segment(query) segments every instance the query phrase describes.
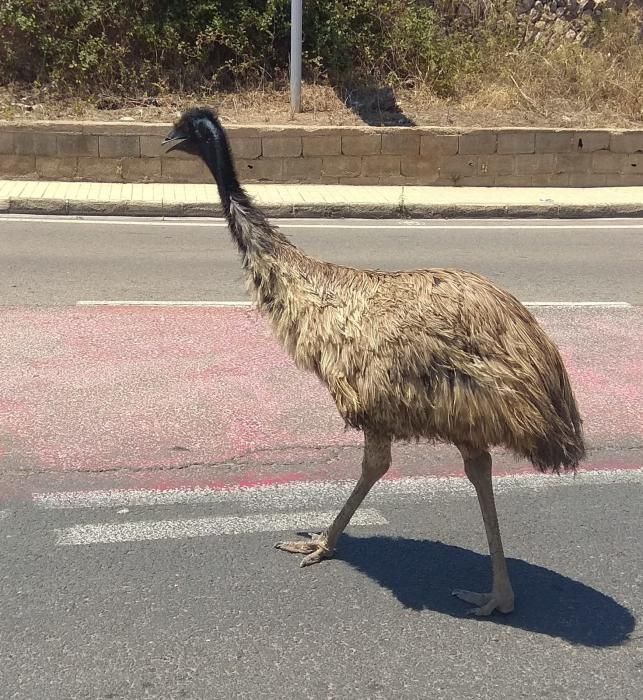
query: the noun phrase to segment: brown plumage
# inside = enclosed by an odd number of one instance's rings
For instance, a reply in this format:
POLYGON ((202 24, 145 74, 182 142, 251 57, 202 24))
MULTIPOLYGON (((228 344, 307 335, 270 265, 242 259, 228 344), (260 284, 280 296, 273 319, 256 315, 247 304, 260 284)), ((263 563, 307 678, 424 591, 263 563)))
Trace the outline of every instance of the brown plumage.
POLYGON ((528 310, 510 294, 479 275, 454 269, 432 269, 390 273, 349 268, 317 260, 301 252, 255 208, 237 179, 225 133, 215 115, 205 108, 186 111, 167 140, 176 148, 201 156, 214 175, 233 239, 239 248, 249 287, 261 312, 270 320, 275 333, 300 368, 315 372, 331 393, 346 424, 365 432, 365 450, 361 477, 351 497, 327 532, 308 541, 278 544, 281 549, 307 554, 301 565, 314 563, 332 554, 336 540, 369 490, 389 467, 391 440, 429 439, 455 444, 462 453, 466 472, 477 490, 490 547, 494 574, 491 594, 456 592, 459 597, 481 606, 473 612, 480 614, 513 609, 513 595, 506 570, 492 492, 490 447, 503 446, 530 460, 540 471, 574 470, 584 454, 580 417, 560 354, 528 310))

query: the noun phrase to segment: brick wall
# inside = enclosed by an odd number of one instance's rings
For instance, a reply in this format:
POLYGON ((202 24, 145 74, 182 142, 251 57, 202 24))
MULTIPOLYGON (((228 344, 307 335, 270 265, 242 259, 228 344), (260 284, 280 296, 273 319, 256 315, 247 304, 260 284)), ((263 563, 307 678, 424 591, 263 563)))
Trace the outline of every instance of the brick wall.
MULTIPOLYGON (((512 129, 463 130, 420 127, 403 128, 259 126, 229 126, 228 131, 240 177, 246 182, 307 183, 503 186, 606 186, 643 185, 643 131, 512 129)), ((211 176, 197 159, 181 153, 166 153, 160 142, 169 130, 169 124, 44 122, 21 123, 0 122, 0 178, 36 178, 48 180, 80 180, 110 182, 211 182, 211 176)))

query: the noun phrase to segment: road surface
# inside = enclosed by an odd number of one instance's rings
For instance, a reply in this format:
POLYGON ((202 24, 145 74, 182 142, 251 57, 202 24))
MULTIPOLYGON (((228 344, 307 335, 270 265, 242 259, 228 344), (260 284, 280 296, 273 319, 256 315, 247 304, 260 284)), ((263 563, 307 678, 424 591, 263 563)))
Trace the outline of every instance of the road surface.
MULTIPOLYGON (((485 274, 523 300, 596 301, 615 300, 643 304, 640 274, 643 258, 641 243, 643 221, 630 219, 580 222, 567 220, 548 222, 538 220, 476 221, 427 221, 317 220, 286 220, 278 222, 295 243, 311 254, 341 264, 384 269, 455 266, 485 274)), ((34 305, 73 304, 80 299, 213 300, 236 300, 246 298, 237 255, 223 221, 197 220, 141 221, 137 219, 90 220, 56 218, 6 217, 0 220, 2 247, 0 304, 34 305)))
POLYGON ((449 595, 451 588, 485 589, 489 576, 484 533, 475 499, 454 448, 397 445, 392 470, 359 510, 334 559, 301 571, 296 557, 271 549, 286 534, 323 528, 346 496, 360 464, 360 435, 344 431, 329 397, 313 378, 297 372, 254 311, 237 303, 245 298, 237 257, 221 222, 47 219, 0 217, 0 698, 405 698, 639 698, 642 678, 641 513, 643 474, 641 363, 641 221, 533 222, 407 222, 339 221, 283 222, 294 241, 313 254, 345 264, 383 268, 458 266, 484 273, 526 301, 562 350, 584 415, 590 454, 577 478, 542 476, 500 451, 494 454, 500 516, 517 598, 517 612, 484 620, 466 617, 467 606, 449 595))

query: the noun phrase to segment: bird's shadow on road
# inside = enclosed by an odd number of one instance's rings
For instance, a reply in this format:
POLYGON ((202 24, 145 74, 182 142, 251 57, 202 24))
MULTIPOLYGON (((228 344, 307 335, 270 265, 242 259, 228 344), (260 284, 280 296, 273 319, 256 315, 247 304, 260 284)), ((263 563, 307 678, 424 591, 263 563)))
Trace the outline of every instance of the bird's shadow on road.
MULTIPOLYGON (((481 591, 490 590, 489 557, 462 548, 433 541, 378 536, 357 538, 344 534, 336 556, 391 591, 404 606, 417 610, 427 609, 461 618, 471 606, 449 595, 453 587, 481 591)), ((545 568, 517 559, 508 559, 508 565, 516 597, 516 610, 508 615, 496 613, 488 618, 478 618, 481 622, 505 625, 560 638, 574 644, 592 647, 608 647, 626 643, 635 626, 635 619, 629 610, 610 597, 584 584, 545 568)))

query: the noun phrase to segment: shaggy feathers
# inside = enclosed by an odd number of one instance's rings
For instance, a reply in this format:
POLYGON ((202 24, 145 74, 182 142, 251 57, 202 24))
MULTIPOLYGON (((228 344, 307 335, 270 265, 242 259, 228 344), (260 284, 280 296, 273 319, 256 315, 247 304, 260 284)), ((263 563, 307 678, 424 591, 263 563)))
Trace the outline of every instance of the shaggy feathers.
POLYGON ((329 389, 347 425, 398 440, 427 438, 482 450, 492 446, 504 446, 531 461, 539 470, 575 469, 584 454, 580 417, 561 355, 528 310, 511 295, 477 274, 451 269, 432 269, 390 273, 355 269, 316 260, 300 251, 254 207, 236 178, 225 134, 215 115, 207 110, 194 110, 185 114, 175 129, 198 134, 201 154, 215 176, 232 236, 240 251, 249 286, 260 310, 270 319, 275 333, 300 368, 315 372, 329 389))

